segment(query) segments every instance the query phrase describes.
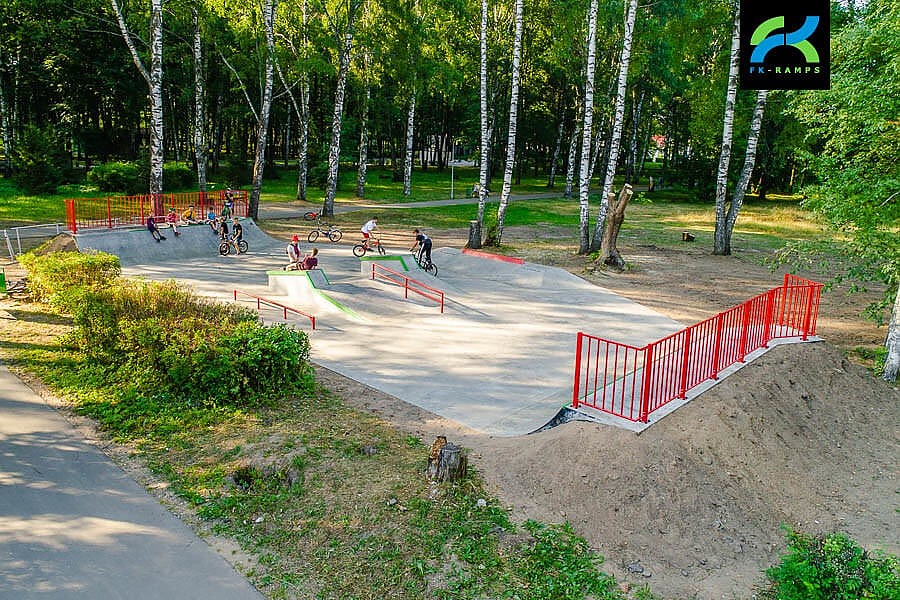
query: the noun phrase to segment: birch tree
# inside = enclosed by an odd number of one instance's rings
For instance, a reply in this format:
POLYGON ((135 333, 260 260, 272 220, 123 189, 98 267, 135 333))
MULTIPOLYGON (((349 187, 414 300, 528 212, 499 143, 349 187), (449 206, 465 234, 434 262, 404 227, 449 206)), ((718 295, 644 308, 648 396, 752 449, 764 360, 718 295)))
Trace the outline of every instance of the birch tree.
POLYGON ((729 74, 727 87, 720 157, 716 180, 715 211, 716 223, 713 254, 718 255, 725 255, 727 242, 725 225, 726 219, 725 209, 728 177, 731 155, 735 101, 737 93, 739 69, 740 24, 739 11, 735 11, 732 33, 729 74))
POLYGON ((583 98, 583 121, 581 145, 581 160, 579 184, 579 200, 580 204, 579 219, 579 254, 584 254, 588 251, 590 242, 589 235, 589 194, 591 174, 590 169, 591 145, 593 117, 596 47, 598 0, 591 0, 588 17, 588 25, 586 43, 586 74, 583 98))
POLYGON ((596 251, 600 249, 609 206, 608 198, 612 190, 615 171, 617 163, 623 127, 628 73, 638 4, 637 0, 630 0, 625 13, 625 24, 622 48, 619 64, 618 84, 614 110, 614 121, 609 146, 609 152, 600 203, 593 238, 590 245, 590 251, 596 251))
POLYGON ((11 158, 13 150, 12 137, 10 132, 11 128, 7 97, 4 84, 5 64, 5 56, 2 45, 0 43, 0 133, 3 142, 5 158, 4 163, 4 172, 6 176, 10 175, 12 169, 11 158))
POLYGON ((413 82, 413 89, 410 93, 406 124, 406 136, 404 161, 403 194, 407 198, 411 192, 411 184, 412 168, 414 160, 413 149, 415 119, 416 101, 415 82, 413 82))
POLYGON ((484 214, 486 205, 488 170, 490 147, 490 130, 488 120, 487 48, 487 37, 488 13, 487 0, 481 0, 480 41, 480 138, 479 181, 477 219, 469 237, 469 248, 482 248, 484 214))
POLYGON ((733 194, 727 213, 723 215, 724 219, 721 224, 718 220, 718 211, 716 225, 716 241, 720 238, 719 231, 722 230, 721 238, 724 244, 720 252, 713 253, 723 255, 731 255, 731 239, 735 224, 744 200, 751 176, 755 167, 758 143, 768 92, 767 90, 758 90, 749 132, 744 163, 740 177, 733 194))
POLYGON ((565 126, 565 112, 561 111, 554 148, 551 160, 550 171, 548 178, 547 188, 554 188, 559 159, 559 158, 565 126))
POLYGON ((365 198, 365 193, 368 153, 368 124, 369 106, 371 99, 371 88, 368 82, 365 86, 365 93, 362 105, 360 120, 359 156, 358 163, 356 189, 356 196, 360 198, 365 198))
MULTIPOLYGON (((123 37, 138 70, 148 84, 150 108, 150 169, 149 194, 160 194, 163 189, 163 98, 162 91, 163 71, 162 67, 163 37, 162 0, 150 0, 150 37, 151 65, 149 71, 139 55, 117 0, 110 0, 123 37)), ((156 213, 161 212, 162 205, 154 206, 156 213)))
POLYGON ((207 188, 206 167, 206 141, 204 133, 205 121, 205 82, 203 70, 202 40, 199 16, 196 6, 192 6, 192 21, 194 33, 193 42, 194 76, 195 99, 194 122, 194 144, 198 186, 199 192, 206 192, 207 188))
POLYGON ((278 0, 264 0, 262 6, 264 31, 266 42, 266 54, 263 91, 258 119, 258 131, 253 170, 251 194, 249 200, 249 216, 257 219, 261 187, 265 164, 265 156, 268 134, 268 127, 273 95, 275 68, 274 22, 278 4, 278 0))
MULTIPOLYGON (((334 202, 337 185, 340 151, 341 132, 347 80, 350 62, 352 45, 357 17, 362 4, 362 0, 349 0, 346 27, 342 35, 343 41, 339 48, 338 69, 331 129, 331 138, 329 146, 326 187, 322 212, 323 216, 334 217, 334 202)), ((335 28, 335 34, 339 33, 335 28)))
POLYGON ((504 179, 498 208, 496 238, 494 242, 498 247, 501 243, 506 210, 509 200, 513 171, 515 160, 518 109, 519 97, 519 75, 521 58, 523 23, 523 0, 516 0, 515 9, 515 33, 512 62, 511 89, 509 116, 509 125, 507 143, 507 154, 504 172, 504 179))

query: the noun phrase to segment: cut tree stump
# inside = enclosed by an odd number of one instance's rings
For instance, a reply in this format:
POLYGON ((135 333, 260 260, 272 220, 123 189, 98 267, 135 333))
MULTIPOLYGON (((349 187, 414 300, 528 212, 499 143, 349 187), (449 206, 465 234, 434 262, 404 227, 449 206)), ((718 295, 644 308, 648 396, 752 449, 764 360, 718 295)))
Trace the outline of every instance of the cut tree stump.
POLYGON ((438 436, 432 445, 429 457, 428 474, 433 481, 444 482, 451 482, 465 477, 467 470, 467 456, 461 447, 447 441, 446 436, 438 436))

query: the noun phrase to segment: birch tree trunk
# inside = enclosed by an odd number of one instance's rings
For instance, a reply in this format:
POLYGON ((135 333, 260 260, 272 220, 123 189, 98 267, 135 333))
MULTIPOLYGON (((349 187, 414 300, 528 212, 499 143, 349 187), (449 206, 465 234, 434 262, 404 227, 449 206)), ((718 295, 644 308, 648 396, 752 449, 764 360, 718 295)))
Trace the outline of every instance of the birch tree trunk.
POLYGON ((468 245, 471 248, 477 249, 482 247, 484 214, 486 201, 489 158, 490 146, 490 131, 488 121, 487 52, 487 31, 488 17, 487 0, 481 0, 480 45, 480 127, 481 131, 479 181, 477 218, 470 230, 468 245))
POLYGON ((404 161, 404 171, 403 194, 406 198, 411 194, 411 183, 412 167, 414 158, 413 149, 416 97, 415 90, 410 95, 406 129, 406 145, 404 161))
POLYGON ((506 162, 504 172, 504 180, 498 208, 496 238, 494 242, 498 247, 501 243, 506 209, 509 201, 513 171, 515 161, 519 88, 519 76, 521 57, 523 22, 523 0, 516 0, 515 9, 515 33, 513 53, 511 91, 506 162))
POLYGON ((549 174, 547 187, 552 188, 554 187, 562 140, 564 134, 565 116, 565 112, 563 111, 560 118, 554 151, 552 156, 550 173, 549 174))
MULTIPOLYGON (((3 84, 2 77, 0 77, 0 133, 4 147, 5 158, 4 163, 4 176, 9 177, 12 171, 12 167, 11 158, 13 150, 12 136, 10 132, 11 128, 10 117, 8 109, 7 98, 3 84)), ((0 46, 0 73, 5 72, 5 64, 4 57, 2 53, 2 46, 0 46)))
MULTIPOLYGON (((307 195, 309 117, 309 82, 308 75, 305 71, 301 77, 300 92, 301 96, 299 118, 300 123, 298 161, 298 175, 296 199, 306 201, 307 195)), ((308 2, 304 0, 302 7, 303 15, 302 19, 303 31, 303 47, 304 57, 308 47, 308 2)))
POLYGON ((324 202, 322 212, 323 216, 334 217, 334 200, 337 186, 342 122, 346 88, 356 17, 362 0, 351 0, 348 9, 348 21, 339 58, 339 66, 336 86, 330 145, 328 159, 328 170, 324 202))
MULTIPOLYGON (((136 66, 148 85, 150 104, 150 170, 149 193, 153 195, 161 194, 163 187, 163 121, 162 68, 163 34, 162 22, 162 0, 151 0, 150 32, 151 66, 149 72, 138 54, 122 12, 116 0, 110 0, 124 39, 136 66)), ((161 213, 163 208, 158 199, 154 199, 153 211, 157 214, 161 213)))
POLYGON ((274 42, 274 23, 277 10, 278 0, 263 0, 263 18, 266 40, 266 57, 264 90, 259 115, 258 125, 259 127, 254 162, 252 186, 249 201, 249 217, 256 219, 258 215, 258 211, 261 187, 264 172, 269 118, 273 96, 275 51, 274 42))
POLYGON ((892 382, 896 382, 900 368, 900 288, 898 288, 893 308, 886 338, 885 345, 887 352, 883 374, 882 376, 885 381, 892 382))
POLYGON ((738 217, 755 164, 759 136, 767 98, 767 90, 759 90, 750 126, 744 162, 740 178, 735 189, 724 225, 724 246, 721 255, 731 255, 731 248, 730 243, 735 223, 738 217))
POLYGON ((582 110, 580 102, 575 112, 573 124, 573 130, 569 141, 568 160, 568 165, 564 192, 563 197, 567 199, 572 197, 572 193, 576 169, 576 164, 578 155, 579 139, 579 125, 581 121, 581 114, 582 110))
POLYGON ((194 30, 193 47, 195 95, 194 130, 194 141, 198 186, 199 192, 206 192, 207 187, 206 164, 207 160, 206 151, 206 142, 204 133, 205 121, 205 87, 203 74, 201 30, 197 8, 192 6, 192 17, 194 30))
POLYGON ((371 97, 371 88, 366 84, 365 95, 360 122, 359 162, 358 167, 356 187, 356 196, 360 198, 364 198, 367 172, 368 128, 368 121, 369 105, 371 97))
POLYGON ((730 163, 733 131, 734 108, 737 91, 739 63, 739 39, 740 34, 739 25, 739 11, 736 11, 733 28, 730 66, 723 124, 722 144, 716 182, 715 211, 716 219, 713 255, 726 255, 726 214, 725 207, 728 175, 730 163))
POLYGON ((629 154, 628 164, 626 170, 626 182, 631 183, 635 182, 637 171, 636 165, 638 161, 638 148, 639 128, 641 121, 641 115, 644 98, 644 91, 642 90, 638 100, 633 111, 632 128, 630 139, 629 154))
POLYGON ((609 153, 601 198, 601 203, 598 213, 593 238, 590 249, 594 251, 601 249, 602 237, 609 206, 608 201, 609 194, 612 190, 619 151, 624 118, 625 100, 628 74, 638 0, 631 0, 626 11, 623 43, 619 66, 618 86, 615 103, 613 127, 609 147, 609 153))
POLYGON ((593 120, 594 86, 596 54, 596 39, 598 0, 591 0, 588 18, 588 27, 586 45, 586 73, 583 103, 583 121, 581 145, 581 162, 579 182, 579 199, 580 205, 579 228, 579 254, 587 254, 589 247, 589 202, 591 143, 593 120))

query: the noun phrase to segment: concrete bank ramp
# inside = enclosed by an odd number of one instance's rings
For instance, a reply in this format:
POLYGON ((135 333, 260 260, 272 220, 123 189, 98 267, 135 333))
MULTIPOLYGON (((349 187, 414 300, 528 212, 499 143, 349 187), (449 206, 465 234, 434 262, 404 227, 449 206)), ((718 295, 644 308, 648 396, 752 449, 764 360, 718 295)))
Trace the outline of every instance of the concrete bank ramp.
MULTIPOLYGON (((166 239, 157 243, 146 228, 90 230, 74 235, 79 251, 94 250, 117 255, 122 265, 142 264, 194 258, 218 257, 219 237, 207 224, 178 226, 179 236, 175 236, 170 227, 161 227, 160 232, 166 239)), ((262 232, 252 219, 242 217, 243 237, 250 247, 250 253, 286 246, 286 242, 277 240, 262 232)))

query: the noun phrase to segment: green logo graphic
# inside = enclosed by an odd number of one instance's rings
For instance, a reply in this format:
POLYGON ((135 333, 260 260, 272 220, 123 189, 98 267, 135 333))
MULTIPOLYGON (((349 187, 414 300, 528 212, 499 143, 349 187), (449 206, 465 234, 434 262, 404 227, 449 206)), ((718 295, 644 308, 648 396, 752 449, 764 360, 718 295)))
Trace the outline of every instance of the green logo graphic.
POLYGON ((781 16, 768 19, 759 25, 753 33, 750 42, 755 47, 750 58, 750 64, 757 64, 763 63, 768 52, 780 46, 791 46, 801 51, 807 63, 819 63, 820 59, 817 51, 808 39, 815 31, 821 19, 817 16, 807 16, 800 28, 792 32, 772 33, 777 30, 785 28, 785 16, 781 16))

